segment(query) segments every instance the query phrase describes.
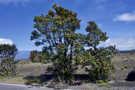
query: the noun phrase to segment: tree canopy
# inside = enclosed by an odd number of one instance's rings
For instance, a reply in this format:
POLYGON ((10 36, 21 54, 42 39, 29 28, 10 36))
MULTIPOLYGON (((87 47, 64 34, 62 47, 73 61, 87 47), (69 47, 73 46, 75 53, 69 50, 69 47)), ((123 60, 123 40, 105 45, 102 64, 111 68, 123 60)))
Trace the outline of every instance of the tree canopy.
POLYGON ((15 45, 11 45, 3 44, 5 45, 0 45, 0 60, 2 60, 8 58, 13 58, 14 59, 17 53, 17 49, 15 45))

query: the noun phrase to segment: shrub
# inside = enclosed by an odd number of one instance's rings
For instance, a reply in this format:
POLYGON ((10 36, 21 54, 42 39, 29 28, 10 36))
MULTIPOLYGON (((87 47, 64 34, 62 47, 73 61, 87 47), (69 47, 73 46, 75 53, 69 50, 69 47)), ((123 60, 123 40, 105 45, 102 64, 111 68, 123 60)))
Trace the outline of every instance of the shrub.
POLYGON ((1 73, 0 74, 2 76, 9 76, 17 74, 16 73, 16 68, 14 59, 16 55, 17 51, 17 49, 15 45, 0 45, 0 61, 1 59, 0 68, 0 72, 3 72, 1 73))
POLYGON ((4 76, 8 76, 15 75, 16 71, 16 69, 15 71, 16 67, 14 61, 15 60, 9 59, 4 59, 6 60, 2 60, 0 67, 0 71, 3 73, 0 75, 4 76))
POLYGON ((30 52, 30 61, 33 62, 41 62, 38 57, 39 56, 39 52, 35 50, 34 50, 30 52))
POLYGON ((31 62, 44 63, 44 64, 48 63, 48 61, 49 57, 48 59, 49 55, 43 52, 38 51, 34 50, 35 51, 31 51, 30 56, 30 60, 31 62), (48 56, 47 57, 47 55, 48 55, 48 56))
POLYGON ((108 47, 106 48, 100 48, 95 50, 91 50, 88 52, 92 52, 91 53, 94 58, 93 62, 90 63, 91 67, 92 65, 91 69, 87 70, 89 73, 90 79, 94 81, 99 80, 103 80, 104 81, 108 80, 109 75, 114 71, 114 67, 112 61, 111 63, 111 59, 115 53, 115 47, 108 47))

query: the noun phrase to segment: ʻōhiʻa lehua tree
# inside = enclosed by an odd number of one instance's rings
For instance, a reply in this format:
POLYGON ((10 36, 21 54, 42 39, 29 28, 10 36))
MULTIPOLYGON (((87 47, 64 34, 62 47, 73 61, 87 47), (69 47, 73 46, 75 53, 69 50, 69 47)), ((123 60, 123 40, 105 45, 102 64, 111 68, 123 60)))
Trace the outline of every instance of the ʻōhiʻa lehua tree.
POLYGON ((97 45, 99 45, 101 41, 106 41, 108 37, 107 38, 106 33, 102 32, 97 26, 94 22, 90 22, 86 29, 87 33, 88 32, 87 36, 86 34, 77 33, 76 30, 78 30, 80 27, 80 19, 77 18, 77 13, 75 13, 71 11, 60 6, 54 5, 53 4, 53 9, 55 10, 49 10, 47 15, 43 15, 43 14, 39 16, 35 16, 34 21, 35 23, 33 27, 37 29, 32 32, 31 40, 33 40, 35 41, 35 45, 39 46, 43 45, 44 50, 49 54, 47 55, 53 56, 52 60, 54 68, 54 75, 56 75, 57 80, 60 81, 67 83, 71 83, 73 79, 73 74, 75 69, 78 64, 83 65, 93 65, 93 69, 94 68, 96 67, 92 64, 95 63, 97 59, 94 57, 97 57, 98 54, 92 54, 98 50, 97 45), (85 47, 87 47, 90 49, 86 51, 85 48, 85 47))
POLYGON ((54 11, 53 10, 49 10, 47 15, 36 16, 34 20, 35 24, 34 27, 38 30, 34 30, 32 33, 31 40, 38 40, 34 43, 37 45, 44 45, 44 49, 49 52, 49 53, 54 55, 55 60, 53 61, 54 67, 54 73, 59 81, 63 81, 67 83, 72 81, 73 75, 72 76, 74 68, 73 67, 73 54, 75 54, 74 49, 76 48, 72 48, 79 43, 77 42, 79 35, 76 33, 75 32, 80 26, 80 21, 77 17, 77 14, 67 9, 62 8, 55 5, 53 5, 54 11))

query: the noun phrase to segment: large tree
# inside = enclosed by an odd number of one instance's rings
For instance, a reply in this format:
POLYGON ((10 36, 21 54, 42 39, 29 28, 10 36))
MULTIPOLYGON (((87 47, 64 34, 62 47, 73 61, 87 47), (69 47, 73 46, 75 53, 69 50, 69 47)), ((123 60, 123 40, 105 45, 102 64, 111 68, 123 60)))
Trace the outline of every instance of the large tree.
POLYGON ((53 9, 55 10, 49 10, 47 15, 36 16, 34 20, 35 24, 34 27, 37 29, 32 32, 31 40, 36 40, 35 44, 38 45, 44 45, 44 49, 49 52, 47 53, 53 54, 55 59, 54 64, 55 74, 58 78, 58 80, 60 80, 64 81, 69 82, 73 75, 72 76, 73 68, 73 54, 75 54, 75 52, 74 52, 76 48, 73 48, 80 43, 78 43, 78 37, 79 39, 80 35, 76 33, 76 30, 80 28, 80 21, 77 17, 77 14, 67 9, 63 8, 60 6, 53 5, 53 9))
MULTIPOLYGON (((112 54, 110 49, 114 48, 98 48, 98 46, 101 42, 105 42, 108 38, 106 35, 106 33, 101 31, 98 27, 95 22, 89 22, 87 28, 86 26, 86 30, 87 34, 79 33, 75 32, 80 29, 80 19, 77 18, 77 13, 75 13, 71 11, 60 6, 54 5, 53 6, 53 10, 49 10, 47 15, 41 14, 43 15, 37 16, 35 16, 34 21, 35 22, 34 26, 35 30, 32 33, 31 40, 33 40, 35 41, 35 45, 40 46, 42 45, 43 47, 43 51, 47 52, 48 55, 53 56, 53 58, 51 57, 53 63, 54 69, 54 73, 59 81, 63 81, 67 83, 68 83, 72 82, 73 78, 73 74, 75 70, 77 65, 91 65, 95 71, 98 64, 94 65, 95 62, 97 62, 97 60, 101 59, 101 61, 107 61, 109 55, 112 54), (107 52, 106 56, 103 56, 104 54, 103 50, 104 51, 107 52), (88 50, 85 50, 85 48, 88 48, 88 50), (104 57, 99 57, 100 55, 104 57)), ((100 72, 97 73, 100 75, 96 76, 96 79, 100 79, 101 78, 97 78, 101 76, 100 72)), ((100 62, 100 68, 104 62, 100 62)), ((110 58, 108 59, 109 63, 111 64, 110 58)), ((102 68, 99 70, 102 71, 102 68)), ((108 70, 111 71, 111 69, 108 70)))

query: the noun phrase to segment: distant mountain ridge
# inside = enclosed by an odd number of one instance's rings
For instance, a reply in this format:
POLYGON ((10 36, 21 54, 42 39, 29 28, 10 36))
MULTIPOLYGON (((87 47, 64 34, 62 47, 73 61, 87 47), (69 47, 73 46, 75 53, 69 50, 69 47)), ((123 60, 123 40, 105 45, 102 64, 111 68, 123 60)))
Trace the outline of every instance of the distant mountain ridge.
POLYGON ((16 54, 15 60, 28 60, 30 55, 30 51, 18 51, 17 56, 16 54))
POLYGON ((135 49, 133 50, 119 50, 120 53, 129 53, 134 52, 135 54, 135 49))

